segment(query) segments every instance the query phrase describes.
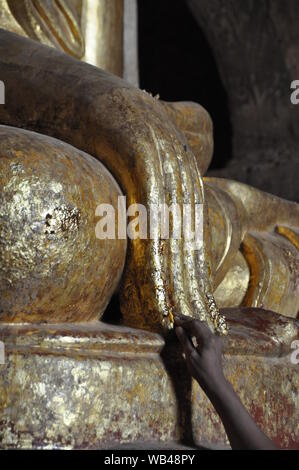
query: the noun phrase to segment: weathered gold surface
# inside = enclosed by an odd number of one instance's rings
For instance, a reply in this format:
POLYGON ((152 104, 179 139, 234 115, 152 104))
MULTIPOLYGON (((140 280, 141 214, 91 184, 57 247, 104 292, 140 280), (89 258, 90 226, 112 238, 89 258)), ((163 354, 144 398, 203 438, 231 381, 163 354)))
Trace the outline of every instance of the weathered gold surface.
POLYGON ((58 48, 75 57, 82 58, 85 50, 84 43, 84 39, 81 29, 81 0, 0 0, 0 27, 16 33, 36 40, 44 44, 58 48))
POLYGON ((81 17, 82 33, 84 37, 85 45, 85 53, 82 59, 86 62, 99 67, 118 76, 123 76, 123 19, 124 13, 123 0, 82 0, 82 13, 81 17))
MULTIPOLYGON (((5 343, 6 363, 0 369, 0 446, 7 448, 98 448, 114 442, 177 441, 182 438, 192 438, 197 444, 227 445, 223 428, 210 403, 196 384, 192 386, 176 342, 166 344, 159 335, 123 327, 108 327, 96 322, 68 325, 58 322, 91 320, 100 314, 116 285, 124 253, 124 243, 117 259, 101 241, 101 251, 84 246, 95 226, 93 203, 106 202, 107 193, 115 207, 117 186, 106 170, 91 157, 61 142, 15 129, 0 127, 3 134, 0 145, 5 190, 1 193, 4 208, 2 230, 9 241, 1 267, 4 281, 27 274, 28 288, 12 283, 12 289, 5 288, 1 302, 10 306, 0 322, 0 340, 5 343), (31 208, 39 198, 46 214, 36 220, 46 228, 40 237, 34 238, 31 208), (56 252, 62 260, 55 273, 47 260, 53 235, 61 240, 56 252), (78 264, 72 262, 70 247, 76 248, 75 237, 85 218, 85 209, 90 215, 82 234, 78 264), (53 195, 46 190, 52 181, 56 195, 58 176, 67 186, 58 191, 60 205, 50 205, 53 195), (20 193, 21 216, 26 215, 21 234, 19 213, 12 209, 13 197, 20 193), (2 321, 49 321, 56 324, 11 325, 2 321), (40 279, 43 290, 35 297, 35 282, 40 279), (92 270, 86 285, 83 266, 92 270), (26 163, 25 173, 20 172, 19 160, 26 163), (46 255, 33 262, 35 251, 46 255), (101 173, 105 173, 104 183, 98 189, 101 173), (27 269, 28 260, 38 277, 27 269), (88 196, 75 198, 79 190, 88 196), (12 292, 16 292, 18 304, 13 302, 12 292), (66 226, 69 237, 67 242, 63 236, 66 226), (15 241, 12 227, 18 228, 15 241), (97 284, 99 273, 104 282, 97 284), (113 273, 113 259, 118 267, 113 273), (9 166, 15 158, 17 165, 9 166)), ((127 197, 127 203, 189 203, 204 202, 204 249, 193 253, 187 241, 137 240, 129 242, 127 261, 121 289, 121 306, 126 324, 154 330, 172 326, 172 311, 202 318, 219 332, 226 326, 218 315, 212 292, 216 290, 221 305, 249 305, 268 306, 284 315, 296 316, 298 288, 296 283, 298 254, 297 248, 298 206, 234 182, 200 178, 208 165, 212 151, 212 125, 209 116, 201 107, 191 104, 165 104, 111 76, 40 45, 0 30, 0 74, 6 85, 6 107, 0 107, 0 123, 34 130, 72 144, 103 162, 117 179, 127 197), (258 261, 248 255, 250 243, 258 261)), ((247 408, 268 435, 281 445, 292 448, 298 443, 297 401, 298 377, 296 366, 290 362, 290 345, 297 336, 297 322, 263 310, 240 310, 228 313, 231 335, 225 342, 225 371, 247 408)))
POLYGON ((299 230, 298 228, 294 228, 279 226, 276 227, 276 232, 286 238, 295 246, 298 251, 299 249, 299 230))
MULTIPOLYGON (((178 349, 178 342, 169 340, 166 346, 160 335, 124 327, 111 326, 96 322, 92 324, 14 325, 0 324, 0 339, 6 345, 6 364, 0 367, 0 448, 103 448, 124 443, 148 442, 157 443, 183 440, 210 447, 228 445, 223 427, 211 404, 196 383, 192 383, 178 349)), ((225 340, 224 370, 244 404, 264 431, 279 445, 292 449, 298 445, 298 424, 296 415, 298 380, 297 366, 291 364, 289 355, 291 342, 298 336, 295 322, 270 312, 253 310, 249 311, 226 311, 231 333, 225 340)))
MULTIPOLYGON (((30 41, 0 30, 0 65, 1 75, 6 84, 7 106, 0 108, 0 122, 32 129, 62 139, 89 153, 102 161, 116 178, 127 197, 127 204, 137 203, 145 205, 149 209, 150 204, 175 203, 183 209, 183 204, 190 204, 193 227, 195 215, 195 203, 204 203, 204 193, 198 162, 183 135, 169 117, 164 105, 149 95, 98 69, 77 61, 52 49, 48 49, 35 42, 30 41), (27 76, 25 81, 17 77, 16 71, 27 76), (30 62, 30 68, 24 66, 30 62)), ((121 288, 121 307, 127 324, 148 329, 171 328, 173 324, 172 312, 175 311, 207 321, 210 326, 220 332, 226 332, 224 318, 218 314, 212 295, 210 279, 212 274, 206 249, 209 235, 207 227, 202 250, 192 250, 190 241, 185 238, 164 240, 160 231, 155 238, 144 240, 130 240, 126 265, 121 288)), ((203 109, 199 106, 199 115, 204 119, 203 109)))
POLYGON ((175 102, 171 103, 163 102, 164 105, 170 117, 184 134, 185 137, 197 160, 201 175, 205 174, 211 162, 212 158, 214 145, 213 140, 213 124, 211 118, 204 108, 197 104, 192 102, 175 102))
MULTIPOLYGON (((205 229, 208 233, 205 240, 210 239, 207 246, 207 260, 210 272, 211 290, 215 290, 223 281, 220 305, 235 305, 244 295, 246 283, 249 290, 245 297, 245 305, 267 305, 276 311, 288 316, 296 316, 298 293, 296 285, 293 289, 286 288, 284 298, 289 294, 293 300, 284 302, 273 294, 271 302, 262 300, 258 302, 252 300, 253 283, 247 282, 246 267, 242 274, 242 289, 237 296, 239 284, 234 273, 235 257, 244 239, 250 231, 261 232, 266 236, 275 230, 290 241, 298 249, 298 231, 299 219, 296 205, 276 198, 235 182, 207 179, 205 194, 208 209, 205 229)), ((122 34, 123 0, 63 0, 42 2, 38 0, 27 0, 23 2, 12 0, 0 0, 0 25, 6 29, 35 39, 46 44, 55 46, 75 56, 81 57, 85 38, 86 48, 84 60, 120 75, 122 68, 122 34)), ((201 175, 205 173, 211 160, 213 150, 212 121, 204 109, 193 103, 161 103, 173 123, 179 128, 196 158, 201 175)), ((275 292, 275 284, 277 265, 274 270, 272 262, 272 274, 267 281, 271 291, 275 292)), ((260 277, 265 275, 267 260, 260 270, 260 277)), ((256 271, 254 263, 250 268, 252 273, 256 271)), ((298 255, 293 264, 296 269, 298 255)), ((284 243, 277 238, 276 243, 284 243)), ((194 284, 192 298, 196 289, 194 284)), ((282 281, 284 288, 287 282, 282 281)), ((282 245, 279 251, 284 251, 282 245)))
POLYGON ((290 317, 297 317, 299 308, 299 245, 298 238, 299 216, 299 205, 282 199, 237 182, 214 178, 205 178, 206 197, 209 209, 209 221, 211 229, 211 237, 213 250, 211 258, 214 275, 214 287, 219 286, 219 280, 223 283, 216 296, 221 307, 228 306, 235 306, 238 298, 240 302, 239 305, 265 308, 290 317), (246 260, 244 270, 238 279, 234 274, 235 257, 239 248, 246 260), (240 287, 240 297, 235 297, 240 287), (220 267, 216 265, 221 258, 220 267))
POLYGON ((220 308, 229 307, 237 307, 241 305, 247 292, 249 283, 250 276, 250 272, 248 264, 245 259, 241 252, 239 251, 234 258, 231 263, 231 267, 230 267, 221 283, 218 286, 214 293, 215 299, 217 303, 220 308))
POLYGON ((123 0, 0 0, 0 27, 7 30, 38 41, 43 44, 57 48, 75 57, 119 76, 123 75, 123 0))
POLYGON ((242 251, 250 267, 250 280, 247 293, 241 305, 259 307, 272 310, 285 315, 296 318, 299 310, 299 263, 298 250, 288 241, 276 234, 271 234, 251 233, 246 236, 242 245, 242 251))
MULTIPOLYGON (((291 203, 238 183, 216 179, 205 179, 205 196, 199 170, 200 162, 209 161, 212 149, 212 128, 210 118, 201 107, 189 104, 166 105, 151 96, 97 70, 29 42, 24 44, 22 40, 3 32, 1 36, 2 59, 1 70, 7 83, 8 105, 0 110, 1 122, 34 129, 70 142, 101 160, 117 178, 127 196, 128 205, 135 202, 146 205, 164 202, 190 203, 205 202, 205 248, 199 252, 192 252, 187 241, 139 240, 130 241, 127 266, 121 290, 122 310, 129 325, 151 328, 163 323, 167 326, 172 325, 172 310, 207 318, 206 314, 213 305, 211 294, 223 280, 234 263, 234 259, 246 237, 254 231, 270 237, 279 226, 295 231, 299 224, 298 205, 291 203), (11 70, 12 64, 27 78, 23 87, 16 83, 15 72, 11 70), (198 137, 196 146, 188 137, 190 133, 198 137), (86 133, 76 131, 85 122, 86 133), (48 77, 49 66, 55 71, 48 77), (32 68, 24 70, 29 61, 32 68), (15 92, 22 89, 22 97, 15 92), (33 119, 31 109, 36 109, 33 119), (36 97, 35 89, 41 90, 36 97), (52 97, 52 89, 57 91, 52 97)), ((297 285, 292 281, 282 297, 273 294, 271 304, 273 310, 288 316, 296 316, 298 292, 297 285)), ((298 253, 291 249, 293 261, 288 269, 296 271, 298 253)), ((284 251, 285 237, 275 238, 279 253, 284 251)), ((232 286, 222 304, 231 305, 234 288, 232 286)), ((275 292, 276 266, 270 278, 270 291, 275 292)), ((247 300, 251 298, 247 291, 245 305, 254 305, 247 300)), ((266 305, 261 298, 259 305, 266 305)), ((254 270, 253 264, 250 268, 252 274, 254 270)), ((204 172, 206 163, 202 167, 204 172)))
POLYGON ((116 182, 102 164, 86 154, 66 144, 51 138, 11 127, 0 126, 0 321, 23 322, 33 322, 86 321, 99 318, 104 311, 121 278, 126 254, 126 240, 98 240, 95 234, 96 219, 95 211, 98 204, 109 203, 116 207, 120 190, 116 182))
POLYGON ((242 221, 235 203, 228 193, 205 182, 204 186, 207 208, 207 218, 206 223, 208 227, 210 236, 209 241, 209 252, 211 267, 213 275, 213 289, 215 290, 220 283, 231 266, 240 247, 240 243, 242 234, 242 221))
POLYGON ((228 193, 230 198, 234 200, 239 212, 239 215, 242 226, 242 239, 244 234, 250 231, 261 232, 274 232, 277 225, 298 229, 299 221, 299 204, 279 198, 279 197, 264 192, 255 188, 239 182, 226 179, 218 178, 205 177, 203 181, 228 193))

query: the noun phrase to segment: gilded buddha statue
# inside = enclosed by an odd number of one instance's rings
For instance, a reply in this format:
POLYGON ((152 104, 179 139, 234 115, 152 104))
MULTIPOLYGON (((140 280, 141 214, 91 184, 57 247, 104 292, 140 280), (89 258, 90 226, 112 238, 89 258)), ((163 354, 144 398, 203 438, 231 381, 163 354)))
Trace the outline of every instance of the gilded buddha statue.
MULTIPOLYGON (((299 206, 235 181, 204 177, 213 154, 212 122, 206 110, 196 103, 166 103, 99 68, 85 63, 85 38, 81 28, 82 2, 62 0, 53 2, 1 0, 0 6, 0 67, 0 78, 5 84, 5 105, 0 106, 0 173, 1 189, 0 212, 0 337, 6 346, 8 360, 0 375, 0 390, 9 381, 9 390, 1 397, 1 446, 6 447, 78 447, 99 446, 111 436, 120 441, 156 438, 154 421, 159 423, 161 440, 178 439, 182 423, 177 424, 175 389, 159 355, 173 324, 173 313, 180 313, 205 320, 217 333, 227 335, 227 323, 220 309, 224 308, 232 334, 226 339, 232 375, 241 366, 237 359, 249 353, 259 394, 272 381, 287 376, 286 363, 277 363, 274 375, 267 361, 286 353, 297 333, 299 257, 299 206), (187 239, 96 239, 97 205, 109 202, 117 211, 118 197, 126 195, 127 205, 142 204, 146 207, 159 202, 191 205, 193 225, 195 204, 203 204, 203 247, 193 251, 187 239), (116 396, 100 413, 110 394, 108 390, 112 383, 121 387, 129 402, 136 396, 146 415, 145 422, 125 433, 125 413, 116 396), (108 326, 100 322, 114 292, 119 296, 124 327, 108 326), (162 419, 156 406, 147 395, 146 389, 155 391, 169 410, 162 419), (34 406, 34 416, 22 408, 21 393, 25 404, 34 406), (82 438, 83 414, 90 426, 82 438), (103 383, 103 392, 98 392, 94 380, 103 383), (14 417, 9 413, 13 402, 18 411, 14 417), (164 379, 157 391, 156 374, 164 379), (126 355, 135 361, 122 363, 126 355), (43 412, 47 417, 47 425, 43 424, 43 412), (70 380, 62 378, 62 369, 70 380)), ((202 428, 194 424, 199 439, 212 439, 213 429, 207 438, 202 428)), ((286 434, 290 447, 295 440, 291 421, 286 434)), ((209 418, 200 407, 192 413, 203 421, 209 418)), ((277 385, 277 394, 288 400, 283 385, 277 385)), ((122 15, 121 2, 115 0, 113 9, 122 15)), ((272 433, 278 439, 279 422, 272 433)), ((99 60, 95 65, 110 68, 99 60)), ((296 375, 290 379, 295 387, 296 375)), ((265 426, 271 422, 271 411, 265 426)), ((219 430, 217 439, 224 439, 219 430)))

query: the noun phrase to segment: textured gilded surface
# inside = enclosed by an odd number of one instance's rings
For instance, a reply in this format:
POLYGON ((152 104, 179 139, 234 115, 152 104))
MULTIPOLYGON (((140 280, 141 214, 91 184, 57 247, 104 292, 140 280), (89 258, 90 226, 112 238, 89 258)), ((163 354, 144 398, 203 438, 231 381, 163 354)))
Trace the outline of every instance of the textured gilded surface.
POLYGON ((81 17, 82 33, 84 37, 85 45, 85 53, 82 59, 86 62, 99 67, 118 76, 123 76, 123 43, 124 27, 123 23, 124 19, 124 9, 123 0, 82 0, 82 12, 81 17))
POLYGON ((247 234, 242 245, 242 251, 250 266, 250 279, 248 289, 242 304, 274 310, 279 313, 289 316, 297 317, 299 309, 299 261, 298 250, 288 241, 276 234, 255 234, 247 234))
POLYGON ((212 252, 211 260, 214 279, 215 296, 221 307, 242 305, 248 307, 258 307, 268 309, 286 316, 297 318, 299 309, 299 240, 298 236, 299 220, 299 204, 279 198, 238 182, 216 178, 204 178, 206 197, 209 212, 209 223, 211 228, 212 252), (236 254, 240 250, 245 260, 245 264, 240 272, 241 266, 236 259, 236 254), (236 303, 239 288, 239 304, 236 303), (235 266, 238 271, 234 273, 235 266))
MULTIPOLYGON (((280 200, 244 185, 233 182, 207 178, 205 182, 206 218, 205 226, 206 236, 206 255, 196 260, 190 260, 190 256, 182 256, 188 266, 198 265, 201 277, 203 263, 210 276, 205 276, 205 285, 208 280, 212 285, 206 290, 215 291, 222 284, 221 299, 218 292, 218 299, 221 306, 242 304, 249 306, 254 305, 265 306, 285 315, 295 317, 298 312, 298 285, 294 282, 288 283, 287 279, 296 277, 298 270, 298 229, 299 223, 298 208, 296 204, 280 200), (252 232, 258 232, 258 237, 266 238, 273 235, 275 230, 282 238, 275 237, 275 245, 270 250, 269 244, 258 269, 257 258, 250 255, 247 240, 255 236, 252 232), (267 262, 273 257, 284 258, 285 246, 282 237, 287 238, 297 249, 297 253, 291 248, 292 255, 287 263, 267 262), (235 258, 241 246, 247 263, 241 273, 240 265, 234 272, 235 258), (268 299, 259 294, 257 290, 264 291, 269 285, 268 299), (276 295, 276 285, 285 290, 284 296, 276 295), (282 264, 290 264, 285 268, 289 274, 284 277, 282 264), (264 278, 268 279, 263 289, 259 289, 264 278), (271 263, 271 275, 265 274, 271 263), (251 278, 249 283, 247 265, 249 266, 251 278), (240 272, 240 282, 238 284, 237 271, 240 272)), ((156 109, 160 108, 160 119, 167 120, 161 110, 163 106, 170 120, 164 128, 171 140, 171 121, 180 131, 196 158, 196 164, 203 175, 209 165, 213 151, 212 122, 205 110, 195 103, 161 103, 156 105, 156 109)), ((185 275, 178 274, 180 261, 177 255, 177 243, 173 242, 168 248, 171 252, 172 259, 171 264, 175 269, 163 266, 159 260, 162 251, 167 257, 165 244, 161 243, 154 247, 151 256, 155 261, 158 271, 152 271, 153 282, 156 286, 158 301, 166 316, 167 307, 178 304, 164 280, 167 272, 174 273, 172 283, 175 287, 183 311, 188 314, 194 306, 201 312, 204 303, 209 304, 209 292, 205 293, 202 298, 197 292, 195 268, 185 270, 185 275), (187 283, 191 292, 188 299, 189 307, 184 302, 187 283), (160 272, 160 280, 156 274, 160 272)), ((97 43, 100 51, 104 49, 98 44, 102 41, 112 54, 102 54, 121 65, 121 60, 117 52, 121 48, 120 43, 115 49, 108 34, 116 38, 115 32, 121 29, 117 22, 122 16, 122 2, 109 2, 103 1, 98 2, 88 1, 83 2, 83 9, 80 1, 72 2, 73 16, 82 17, 84 34, 103 39, 97 43), (110 18, 108 32, 99 26, 104 17, 110 18)), ((203 200, 203 194, 195 180, 200 180, 187 158, 178 158, 181 175, 181 182, 176 178, 169 179, 168 169, 175 175, 177 171, 173 165, 167 162, 165 170, 163 157, 169 150, 163 143, 163 134, 154 136, 154 130, 149 137, 144 130, 141 134, 148 144, 152 138, 151 148, 158 156, 161 172, 158 185, 166 187, 165 194, 170 202, 177 201, 177 194, 183 193, 180 199, 188 202, 193 193, 197 202, 203 200), (197 186, 197 190, 193 190, 192 185, 197 186), (177 185, 175 192, 173 184, 177 185)), ((46 133, 51 133, 71 142, 93 154, 97 154, 93 147, 94 141, 82 144, 80 138, 70 136, 68 131, 50 129, 38 119, 37 125, 33 125, 30 118, 24 119, 20 118, 18 125, 31 127, 46 133)), ((138 145, 142 145, 142 138, 137 145, 133 141, 133 135, 138 135, 138 130, 143 121, 139 112, 140 122, 134 126, 128 111, 124 112, 124 107, 129 107, 130 99, 122 95, 126 87, 123 83, 113 88, 118 90, 115 95, 115 108, 122 107, 122 118, 131 124, 131 144, 137 152, 138 145)), ((14 7, 14 1, 2 3, 0 24, 6 28, 20 33, 19 29, 10 26, 18 24, 11 12, 24 8, 31 10, 41 2, 27 2, 22 6, 14 7)), ((117 177, 126 194, 129 184, 132 190, 134 182, 127 177, 119 164, 116 169, 112 158, 99 156, 117 177)), ((129 301, 140 297, 140 293, 129 279, 126 290, 129 294, 125 297, 123 311, 135 311, 129 307, 129 301)), ((61 27, 61 22, 53 13, 57 7, 48 2, 44 6, 51 21, 61 27)), ((149 187, 152 183, 153 170, 149 174, 141 169, 149 187)), ((148 104, 142 103, 144 119, 151 108, 148 104)), ((148 256, 139 248, 138 263, 142 264, 141 259, 148 256)), ((68 2, 64 1, 65 8, 60 8, 61 12, 67 12, 68 2)), ((80 92, 80 86, 73 86, 73 93, 80 92)), ((146 162, 144 157, 144 165, 152 166, 151 159, 146 162)), ((173 153, 177 152, 176 144, 171 144, 173 153)), ((130 325, 137 325, 134 319, 129 318, 130 325)), ((91 45, 89 54, 95 54, 95 49, 91 45)), ((148 203, 155 201, 152 196, 147 198, 148 203)), ((159 127, 158 120, 152 115, 152 119, 159 127)), ((86 98, 84 92, 81 96, 82 104, 86 98)), ((70 98, 68 102, 69 109, 74 99, 70 98)), ((146 292, 150 289, 146 285, 142 291, 146 292)), ((54 81, 60 81, 58 72, 54 81)), ((183 253, 190 253, 188 246, 183 253)), ((55 102, 51 113, 55 114, 55 102)), ((27 15, 21 20, 26 23, 27 15)), ((37 37, 40 41, 45 42, 42 37, 37 37)), ((103 63, 103 67, 109 69, 108 65, 103 63)), ((75 121, 73 129, 79 126, 75 121)), ((8 122, 14 124, 15 118, 8 122)), ((93 76, 89 70, 91 82, 93 76)), ((133 253, 137 254, 137 246, 133 253)), ((138 91, 136 95, 136 107, 138 91)))
POLYGON ((0 141, 2 224, 1 282, 6 282, 0 302, 6 307, 0 321, 0 340, 5 343, 6 361, 0 368, 0 447, 5 448, 97 448, 134 442, 176 442, 183 440, 202 445, 227 445, 224 430, 210 403, 196 384, 192 384, 176 342, 168 335, 168 342, 155 333, 88 321, 99 316, 117 285, 125 255, 125 242, 115 252, 112 245, 94 243, 94 203, 111 201, 114 207, 119 190, 112 177, 96 159, 100 160, 117 180, 127 198, 127 203, 155 204, 159 203, 204 204, 204 243, 202 251, 194 252, 187 240, 163 240, 159 233, 157 240, 129 240, 126 266, 120 287, 121 307, 126 325, 163 332, 172 325, 174 311, 206 320, 218 332, 225 332, 225 322, 218 312, 213 293, 221 306, 255 305, 263 308, 225 310, 231 333, 225 340, 224 363, 226 374, 247 408, 268 435, 281 446, 295 448, 298 442, 298 370, 290 361, 291 342, 298 338, 298 322, 285 316, 296 317, 298 309, 298 206, 236 182, 201 177, 208 166, 213 148, 211 119, 202 107, 189 103, 166 104, 112 76, 41 45, 0 30, 0 72, 6 86, 6 106, 0 106, 0 123, 36 131, 62 141, 5 126, 0 127, 3 137, 0 141), (48 258, 52 245, 59 259, 54 270, 48 258), (35 324, 11 324, 27 319, 35 324), (82 233, 78 254, 75 246, 82 233), (283 317, 264 308, 282 313, 283 317))
POLYGON ((29 37, 49 46, 56 47, 77 58, 82 58, 85 50, 84 43, 84 38, 81 29, 81 0, 0 0, 0 27, 26 37, 29 37))
POLYGON ((213 275, 213 289, 215 290, 222 280, 230 267, 231 267, 235 257, 237 255, 242 237, 242 220, 235 203, 228 193, 216 187, 212 186, 207 182, 204 184, 207 209, 207 224, 210 236, 209 241, 209 253, 211 268, 213 275))
POLYGON ((241 305, 247 292, 250 278, 250 273, 249 266, 241 252, 239 251, 233 259, 230 267, 221 283, 218 286, 214 293, 215 299, 217 303, 220 308, 229 307, 237 307, 241 305))
POLYGON ((0 27, 7 30, 38 41, 43 44, 57 48, 75 57, 119 76, 123 75, 123 0, 0 0, 0 27))
MULTIPOLYGON (((0 34, 0 65, 1 75, 6 84, 7 106, 0 108, 0 122, 27 128, 60 138, 91 154, 105 164, 117 180, 127 197, 127 206, 133 203, 144 204, 148 209, 150 204, 175 203, 182 208, 184 204, 190 204, 192 225, 195 217, 195 203, 204 203, 204 191, 198 163, 183 134, 169 117, 164 105, 149 95, 104 72, 37 43, 2 30, 0 34), (16 69, 22 77, 17 77, 16 69)), ((172 328, 173 323, 172 312, 176 311, 205 320, 216 331, 225 333, 225 322, 213 301, 210 281, 211 271, 206 247, 209 234, 206 227, 203 247, 199 250, 192 250, 190 241, 186 238, 164 240, 160 232, 154 239, 129 241, 127 259, 121 290, 121 308, 128 325, 150 329, 172 328)), ((199 106, 199 115, 209 121, 207 113, 199 106)))
POLYGON ((197 104, 192 102, 175 102, 171 103, 163 102, 164 105, 170 117, 184 134, 190 147, 197 159, 201 175, 204 175, 209 167, 212 159, 214 145, 213 140, 213 124, 211 118, 204 108, 197 104))
POLYGON ((94 212, 99 203, 110 203, 117 207, 118 197, 121 193, 116 182, 102 164, 86 154, 77 150, 69 145, 42 135, 10 127, 0 125, 0 321, 22 322, 77 321, 98 319, 105 309, 120 280, 126 256, 126 240, 100 240, 96 238, 95 229, 97 219, 94 212))
MULTIPOLYGON (((0 324, 0 340, 6 344, 6 364, 0 367, 0 448, 103 448, 127 443, 146 442, 161 443, 185 441, 191 445, 223 446, 228 444, 222 425, 211 404, 196 383, 192 383, 178 349, 177 341, 169 340, 166 345, 161 336, 149 332, 95 322, 91 324, 22 325, 0 324)), ((231 333, 225 339, 224 370, 244 404, 267 434, 278 444, 286 448, 295 448, 298 444, 298 422, 296 412, 298 408, 298 369, 290 361, 290 344, 299 335, 296 322, 265 311, 252 309, 251 311, 226 311, 231 333)))
POLYGON ((276 227, 276 232, 286 238, 295 246, 298 251, 299 249, 299 230, 298 228, 294 228, 279 226, 276 227))

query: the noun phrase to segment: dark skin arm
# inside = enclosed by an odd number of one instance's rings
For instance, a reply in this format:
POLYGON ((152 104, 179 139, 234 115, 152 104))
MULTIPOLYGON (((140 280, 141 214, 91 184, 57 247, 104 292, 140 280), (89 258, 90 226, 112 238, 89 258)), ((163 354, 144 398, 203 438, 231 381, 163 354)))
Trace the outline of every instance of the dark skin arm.
POLYGON ((222 339, 218 336, 210 331, 204 322, 181 316, 175 316, 175 323, 176 326, 175 331, 183 350, 187 366, 190 373, 199 384, 210 400, 219 415, 221 419, 231 445, 232 449, 249 449, 272 450, 276 449, 272 441, 261 431, 247 411, 236 394, 232 386, 226 379, 223 372, 222 363, 222 339))

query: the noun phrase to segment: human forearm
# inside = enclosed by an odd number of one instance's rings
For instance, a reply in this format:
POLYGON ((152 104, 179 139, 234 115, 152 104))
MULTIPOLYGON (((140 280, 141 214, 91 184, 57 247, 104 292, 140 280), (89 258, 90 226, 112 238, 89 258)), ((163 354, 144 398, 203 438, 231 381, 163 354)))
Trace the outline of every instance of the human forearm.
POLYGON ((232 449, 275 449, 274 444, 264 434, 255 423, 237 396, 232 386, 226 379, 223 372, 222 361, 222 341, 219 336, 213 334, 210 330, 203 322, 191 320, 181 316, 176 318, 176 333, 183 348, 187 366, 191 374, 197 381, 212 403, 219 415, 222 421, 230 442, 232 449))
POLYGON ((223 376, 221 376, 211 391, 210 386, 203 387, 205 392, 219 415, 223 424, 232 448, 233 449, 256 449, 273 450, 275 447, 271 440, 261 431, 249 414, 235 392, 231 384, 223 376))

